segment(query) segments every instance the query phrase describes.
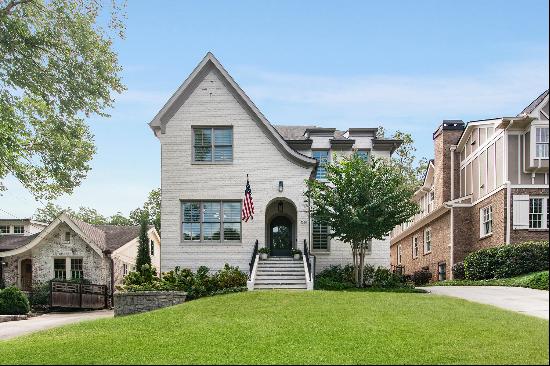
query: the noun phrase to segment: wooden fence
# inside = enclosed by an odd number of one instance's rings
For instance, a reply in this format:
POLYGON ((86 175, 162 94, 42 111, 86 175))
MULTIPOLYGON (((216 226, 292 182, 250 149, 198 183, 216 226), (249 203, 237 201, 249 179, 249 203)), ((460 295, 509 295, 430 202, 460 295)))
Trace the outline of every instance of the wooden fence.
POLYGON ((107 307, 108 303, 108 297, 107 286, 103 285, 70 283, 66 282, 56 282, 52 281, 50 288, 50 306, 53 307, 74 308, 91 309, 101 309, 107 307))

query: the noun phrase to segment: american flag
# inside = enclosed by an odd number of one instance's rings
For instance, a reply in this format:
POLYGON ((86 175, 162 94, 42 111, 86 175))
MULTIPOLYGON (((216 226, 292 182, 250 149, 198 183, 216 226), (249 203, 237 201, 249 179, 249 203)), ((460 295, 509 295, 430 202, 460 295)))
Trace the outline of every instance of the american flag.
POLYGON ((247 181, 245 191, 245 196, 243 202, 242 214, 242 218, 246 223, 251 217, 253 220, 254 209, 253 198, 252 200, 250 184, 247 175, 247 181))

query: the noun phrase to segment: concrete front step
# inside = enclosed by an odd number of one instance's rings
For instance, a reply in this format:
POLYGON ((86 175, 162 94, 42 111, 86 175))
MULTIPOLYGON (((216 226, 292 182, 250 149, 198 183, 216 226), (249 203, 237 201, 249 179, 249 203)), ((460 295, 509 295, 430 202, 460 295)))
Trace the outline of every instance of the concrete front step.
POLYGON ((279 268, 284 267, 290 267, 295 268, 293 267, 299 268, 303 268, 303 263, 278 263, 274 262, 266 263, 261 263, 261 261, 258 265, 258 267, 275 267, 279 268))
POLYGON ((308 288, 307 287, 304 282, 304 284, 295 284, 275 285, 271 284, 267 285, 255 285, 254 289, 296 289, 305 290, 308 288))
POLYGON ((257 278, 261 278, 259 277, 265 278, 267 277, 272 278, 270 277, 278 278, 285 277, 294 278, 298 277, 301 278, 305 278, 305 274, 302 270, 302 272, 293 272, 287 273, 271 272, 265 273, 261 272, 257 272, 256 277, 257 278))
POLYGON ((256 285, 283 285, 300 284, 305 285, 305 280, 303 279, 288 279, 284 280, 264 279, 256 279, 255 284, 256 285))
POLYGON ((272 281, 276 282, 283 281, 305 281, 305 276, 301 275, 303 276, 260 276, 256 277, 256 283, 258 283, 258 281, 272 281))

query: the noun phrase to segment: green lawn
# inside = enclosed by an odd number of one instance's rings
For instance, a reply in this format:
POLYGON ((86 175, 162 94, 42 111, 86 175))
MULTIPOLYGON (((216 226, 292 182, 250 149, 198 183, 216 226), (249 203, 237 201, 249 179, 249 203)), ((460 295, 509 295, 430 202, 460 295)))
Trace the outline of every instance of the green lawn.
POLYGON ((505 311, 492 307, 451 298, 422 294, 311 291, 307 292, 275 291, 256 291, 205 298, 174 307, 139 315, 75 324, 0 343, 0 363, 13 364, 41 363, 58 364, 93 363, 123 364, 226 363, 341 364, 392 364, 415 363, 492 364, 529 363, 548 364, 548 321, 505 311))
POLYGON ((549 290, 548 275, 548 271, 542 271, 510 278, 482 280, 450 280, 430 283, 431 286, 500 286, 523 287, 544 290, 549 290))

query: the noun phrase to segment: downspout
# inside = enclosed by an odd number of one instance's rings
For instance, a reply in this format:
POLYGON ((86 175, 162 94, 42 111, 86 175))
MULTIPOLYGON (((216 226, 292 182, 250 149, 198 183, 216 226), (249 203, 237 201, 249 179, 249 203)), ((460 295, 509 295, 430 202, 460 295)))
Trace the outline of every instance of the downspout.
POLYGON ((511 203, 510 205, 511 197, 511 183, 508 179, 505 184, 506 184, 507 193, 506 206, 506 223, 505 221, 506 229, 506 233, 505 244, 510 244, 510 223, 511 219, 510 210, 511 203))
MULTIPOLYGON (((450 218, 450 274, 449 278, 453 281, 453 277, 454 255, 454 205, 451 205, 450 218)), ((457 146, 455 145, 450 146, 451 158, 451 201, 455 200, 454 189, 454 157, 457 146)))

